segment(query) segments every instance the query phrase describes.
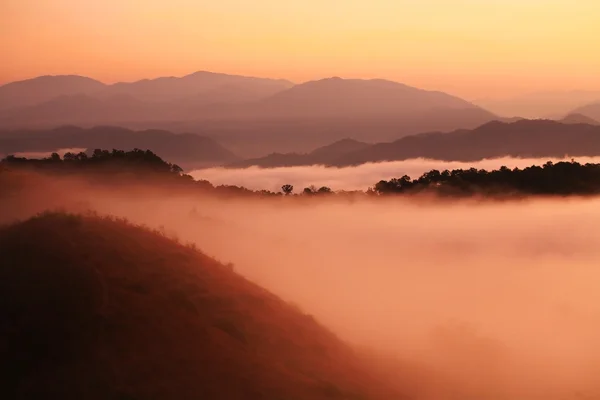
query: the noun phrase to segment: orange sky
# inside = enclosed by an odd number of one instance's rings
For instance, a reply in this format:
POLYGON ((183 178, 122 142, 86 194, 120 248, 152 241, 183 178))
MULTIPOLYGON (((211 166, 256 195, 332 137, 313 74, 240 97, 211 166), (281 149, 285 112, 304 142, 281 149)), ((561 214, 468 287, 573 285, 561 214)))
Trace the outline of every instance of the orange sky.
POLYGON ((199 70, 285 78, 298 82, 330 76, 386 78, 425 88, 444 90, 470 98, 502 96, 539 90, 600 89, 600 0, 212 0, 0 0, 0 83, 46 74, 79 74, 110 82, 168 75, 182 75, 199 70))

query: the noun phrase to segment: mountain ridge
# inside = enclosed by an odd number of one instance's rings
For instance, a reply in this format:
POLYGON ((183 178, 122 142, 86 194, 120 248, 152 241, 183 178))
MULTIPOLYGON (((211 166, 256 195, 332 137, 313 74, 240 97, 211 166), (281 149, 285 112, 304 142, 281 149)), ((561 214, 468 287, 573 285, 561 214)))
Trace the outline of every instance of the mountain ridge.
POLYGON ((0 130, 0 153, 9 154, 24 152, 51 152, 61 149, 84 148, 92 150, 97 148, 131 150, 135 148, 144 148, 161 154, 170 161, 176 163, 185 169, 211 165, 218 165, 225 162, 237 160, 239 157, 211 138, 191 133, 183 133, 177 134, 164 130, 154 129, 137 131, 125 128, 112 126, 96 126, 88 129, 70 125, 66 125, 49 130, 0 130))
POLYGON ((515 122, 490 121, 474 129, 461 129, 446 133, 435 131, 406 136, 394 141, 373 144, 357 150, 333 154, 321 153, 322 157, 316 158, 309 153, 303 154, 273 154, 260 158, 238 161, 227 166, 231 168, 242 168, 257 166, 265 168, 276 167, 310 165, 321 165, 339 167, 358 165, 371 162, 396 161, 418 158, 424 158, 447 161, 477 161, 488 158, 495 158, 507 156, 516 157, 533 157, 600 156, 600 125, 562 123, 554 120, 520 120, 515 122))

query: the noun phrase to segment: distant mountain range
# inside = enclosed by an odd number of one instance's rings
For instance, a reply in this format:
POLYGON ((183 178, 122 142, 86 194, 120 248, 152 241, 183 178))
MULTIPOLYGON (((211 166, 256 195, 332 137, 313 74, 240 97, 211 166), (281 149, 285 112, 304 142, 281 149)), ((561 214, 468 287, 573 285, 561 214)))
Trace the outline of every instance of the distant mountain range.
MULTIPOLYGON (((372 80, 328 78, 295 85, 285 80, 238 76, 201 71, 182 77, 165 77, 128 83, 107 84, 82 76, 46 76, 0 86, 0 129, 22 130, 29 129, 47 130, 66 125, 75 125, 87 128, 98 126, 120 126, 138 131, 191 132, 213 142, 216 147, 222 145, 244 158, 255 159, 274 152, 265 159, 256 160, 258 164, 277 165, 319 163, 342 165, 397 157, 438 155, 444 159, 450 157, 469 158, 473 147, 476 157, 497 156, 501 150, 481 149, 492 139, 477 144, 463 142, 468 148, 459 151, 453 148, 457 132, 490 130, 492 121, 509 123, 506 134, 523 127, 534 129, 539 125, 550 123, 538 121, 519 123, 519 117, 502 118, 463 99, 441 92, 423 90, 395 82, 379 79, 372 80), (439 139, 428 143, 435 148, 417 151, 415 146, 434 134, 413 136, 403 141, 405 136, 419 134, 423 132, 450 132, 443 145, 438 145, 439 139), (370 147, 340 153, 340 148, 357 144, 380 143, 370 147), (353 141, 339 142, 329 151, 325 149, 315 154, 312 150, 350 137, 353 141), (395 144, 403 149, 391 150, 395 144)), ((559 118, 560 126, 586 124, 595 126, 600 119, 600 103, 593 103, 564 114, 559 118)), ((594 92, 570 92, 566 100, 581 101, 594 98, 594 92)), ((154 142, 150 149, 174 161, 154 142)), ((523 146, 509 150, 513 153, 536 151, 523 146)), ((210 161, 236 161, 233 157, 219 156, 210 161)), ((137 140, 126 145, 144 146, 137 140)), ((201 151, 193 160, 206 158, 201 151)), ((499 143, 499 149, 507 148, 505 144, 499 143)), ((53 147, 50 140, 45 148, 53 147)), ((30 140, 31 145, 42 142, 30 140)), ((578 132, 582 127, 571 127, 578 132)), ((563 151, 557 147, 552 152, 563 151)))
POLYGON ((317 164, 340 167, 373 162, 405 160, 415 158, 426 158, 450 161, 475 161, 487 158, 496 158, 505 156, 520 157, 533 157, 596 156, 600 155, 600 127, 583 123, 565 123, 549 120, 522 120, 510 123, 505 123, 496 121, 485 124, 473 130, 459 130, 447 133, 435 132, 407 136, 393 142, 370 145, 354 141, 341 141, 306 154, 272 154, 265 157, 236 162, 227 166, 233 168, 242 168, 251 166, 270 167, 313 165, 317 164))
POLYGON ((178 164, 185 169, 198 168, 223 164, 235 161, 239 158, 212 139, 194 134, 174 134, 168 131, 158 130, 133 131, 125 128, 102 126, 86 129, 74 126, 64 126, 49 130, 16 130, 0 131, 0 155, 8 155, 21 152, 52 152, 61 149, 74 149, 81 148, 91 150, 98 148, 105 149, 131 150, 135 148, 146 149, 155 152, 171 162, 178 164))
POLYGON ((560 122, 567 124, 583 124, 596 125, 600 125, 600 122, 592 118, 582 114, 576 113, 571 113, 559 121, 560 122))
POLYGON ((579 114, 583 115, 596 121, 600 121, 600 99, 598 102, 586 105, 578 108, 573 111, 572 113, 579 114))
POLYGON ((185 99, 196 105, 224 102, 230 102, 253 101, 276 93, 295 85, 290 81, 240 76, 200 71, 195 73, 181 77, 164 77, 153 79, 146 79, 135 82, 121 82, 110 85, 85 77, 73 75, 53 76, 43 76, 27 80, 9 83, 0 87, 0 109, 27 107, 39 104, 62 96, 83 95, 104 99, 129 97, 143 102, 167 102, 185 99))
POLYGON ((499 118, 493 114, 460 98, 440 92, 423 90, 398 83, 379 79, 369 80, 330 78, 295 85, 289 81, 238 76, 205 72, 199 72, 179 78, 169 77, 108 85, 88 78, 76 76, 47 76, 0 86, 0 129, 50 129, 64 125, 75 125, 88 128, 100 125, 120 126, 136 130, 159 129, 175 132, 189 132, 213 138, 244 158, 263 156, 271 152, 304 152, 346 138, 372 143, 393 140, 406 135, 429 131, 450 131, 461 128, 470 129, 499 118))
POLYGON ((474 100, 474 103, 502 117, 510 117, 519 116, 529 118, 538 118, 559 119, 570 113, 577 112, 576 109, 585 105, 600 101, 600 91, 565 91, 532 93, 503 99, 482 99, 474 100))
POLYGON ((26 81, 11 83, 0 87, 0 125, 12 127, 53 127, 59 124, 73 124, 88 125, 107 124, 128 126, 145 123, 154 127, 158 123, 217 120, 233 121, 298 119, 305 120, 333 120, 340 122, 377 119, 392 125, 400 131, 404 128, 418 131, 430 126, 432 121, 441 128, 473 127, 496 117, 492 114, 462 99, 440 92, 427 91, 385 80, 351 80, 331 78, 294 85, 289 81, 236 76, 204 72, 198 72, 181 78, 161 78, 109 85, 87 78, 76 76, 41 77, 26 81))
POLYGON ((0 86, 0 109, 11 109, 30 106, 49 101, 57 97, 62 96, 97 93, 105 89, 106 85, 93 79, 85 77, 73 75, 63 75, 61 76, 43 76, 32 79, 14 82, 0 86))
POLYGON ((478 111, 490 118, 491 115, 473 104, 459 98, 440 92, 422 90, 399 83, 380 79, 367 80, 351 79, 344 79, 336 77, 301 84, 262 100, 257 105, 257 111, 266 115, 294 117, 326 118, 339 117, 351 118, 358 116, 383 117, 415 115, 413 113, 433 113, 437 110, 469 110, 478 111))

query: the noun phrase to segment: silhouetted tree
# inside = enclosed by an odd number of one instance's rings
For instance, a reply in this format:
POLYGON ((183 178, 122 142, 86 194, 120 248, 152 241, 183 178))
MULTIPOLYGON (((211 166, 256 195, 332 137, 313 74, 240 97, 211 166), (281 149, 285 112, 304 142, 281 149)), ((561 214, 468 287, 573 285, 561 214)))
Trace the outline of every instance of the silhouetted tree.
POLYGON ((294 187, 293 186, 289 184, 286 184, 281 187, 282 192, 286 195, 290 195, 293 191, 294 187))

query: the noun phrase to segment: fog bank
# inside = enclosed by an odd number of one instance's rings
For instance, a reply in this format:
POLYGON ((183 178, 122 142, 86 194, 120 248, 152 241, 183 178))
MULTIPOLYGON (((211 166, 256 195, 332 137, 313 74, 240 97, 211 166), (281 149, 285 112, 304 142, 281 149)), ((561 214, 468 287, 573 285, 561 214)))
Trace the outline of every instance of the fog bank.
MULTIPOLYGON (((533 159, 504 157, 506 158, 488 159, 476 162, 452 162, 436 160, 423 159, 363 164, 358 166, 341 168, 320 166, 308 166, 265 168, 253 167, 242 169, 211 168, 195 170, 190 173, 195 179, 202 179, 210 181, 213 185, 231 185, 242 186, 254 190, 265 190, 279 191, 283 184, 292 184, 298 193, 304 188, 313 185, 317 187, 326 186, 334 190, 364 190, 383 179, 398 178, 406 174, 412 178, 416 178, 433 169, 444 170, 476 168, 490 170, 506 166, 512 169, 516 167, 522 168, 533 165, 542 165, 547 162, 570 161, 570 159, 549 158, 539 159, 533 159)), ((579 157, 575 160, 582 163, 600 163, 600 157, 579 157)))
MULTIPOLYGON (((91 188, 79 188, 70 181, 67 191, 55 180, 52 186, 66 199, 85 199, 96 211, 126 217, 135 222, 160 228, 223 262, 232 262, 236 271, 300 307, 336 332, 341 338, 358 346, 367 346, 395 359, 387 367, 392 378, 404 385, 418 385, 415 399, 537 399, 544 400, 600 398, 600 292, 597 287, 600 280, 600 198, 544 199, 498 202, 455 201, 451 203, 416 198, 367 199, 350 202, 334 198, 283 198, 234 200, 160 195, 135 196, 125 191, 102 191, 91 188), (414 379, 415 370, 425 372, 414 379)), ((38 208, 44 208, 51 194, 33 199, 38 208)))
POLYGON ((600 200, 541 200, 501 204, 456 203, 449 205, 393 200, 347 204, 328 202, 293 205, 282 199, 265 202, 162 201, 158 199, 129 203, 109 201, 97 205, 102 209, 156 226, 160 225, 224 262, 233 262, 237 271, 312 314, 350 342, 372 347, 410 363, 426 366, 457 383, 463 398, 573 398, 577 392, 586 396, 600 395, 600 381, 596 380, 600 365, 600 249, 600 200))

